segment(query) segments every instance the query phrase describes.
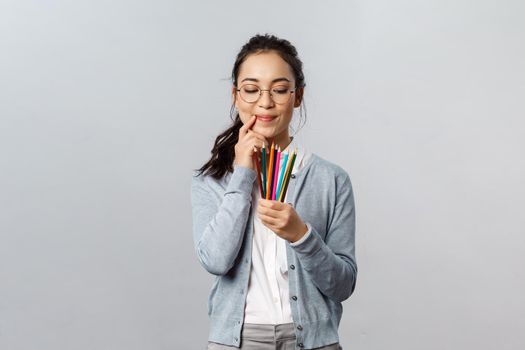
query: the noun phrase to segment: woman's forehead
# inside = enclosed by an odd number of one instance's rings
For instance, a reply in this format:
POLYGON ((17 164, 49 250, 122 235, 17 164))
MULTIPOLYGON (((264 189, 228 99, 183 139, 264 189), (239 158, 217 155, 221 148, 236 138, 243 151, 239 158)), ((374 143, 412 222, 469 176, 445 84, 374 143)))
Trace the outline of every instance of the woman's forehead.
POLYGON ((278 54, 271 52, 264 52, 266 53, 261 53, 249 55, 241 65, 239 72, 238 80, 239 82, 248 81, 262 83, 287 82, 285 81, 294 82, 294 77, 291 68, 288 63, 283 60, 278 54))

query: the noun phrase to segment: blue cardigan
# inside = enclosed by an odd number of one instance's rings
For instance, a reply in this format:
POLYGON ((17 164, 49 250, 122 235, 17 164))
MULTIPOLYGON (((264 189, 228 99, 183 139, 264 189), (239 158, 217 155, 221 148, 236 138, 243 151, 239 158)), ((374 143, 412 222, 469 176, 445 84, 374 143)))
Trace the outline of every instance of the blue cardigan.
MULTIPOLYGON (((296 349, 311 349, 339 342, 338 328, 342 313, 342 302, 352 294, 356 285, 357 268, 355 254, 355 214, 353 190, 349 176, 343 168, 312 153, 311 161, 291 177, 288 189, 288 199, 308 228, 308 237, 300 244, 292 246, 286 242, 291 310, 297 339, 296 349)), ((191 191, 194 242, 198 260, 207 271, 216 276, 208 301, 208 312, 210 319, 209 341, 240 348, 245 303, 250 272, 253 228, 252 193, 257 171, 235 164, 233 172, 228 172, 219 180, 206 176, 193 176, 191 191)))

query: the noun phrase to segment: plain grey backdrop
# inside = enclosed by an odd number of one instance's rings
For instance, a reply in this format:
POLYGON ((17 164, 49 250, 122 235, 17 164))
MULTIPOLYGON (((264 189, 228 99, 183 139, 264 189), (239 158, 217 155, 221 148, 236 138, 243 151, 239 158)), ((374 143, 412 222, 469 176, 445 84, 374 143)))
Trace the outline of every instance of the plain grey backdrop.
POLYGON ((525 121, 525 3, 520 0, 332 1, 322 2, 290 1, 39 1, 1 0, 0 13, 0 350, 204 349, 208 332, 207 299, 212 279, 198 263, 193 247, 190 199, 191 172, 207 160, 215 137, 229 125, 230 74, 237 51, 254 34, 268 32, 290 40, 297 48, 305 67, 307 122, 296 135, 314 152, 346 169, 353 180, 356 201, 358 278, 355 294, 345 302, 340 334, 344 349, 521 349, 525 347, 524 257, 525 239, 525 121))

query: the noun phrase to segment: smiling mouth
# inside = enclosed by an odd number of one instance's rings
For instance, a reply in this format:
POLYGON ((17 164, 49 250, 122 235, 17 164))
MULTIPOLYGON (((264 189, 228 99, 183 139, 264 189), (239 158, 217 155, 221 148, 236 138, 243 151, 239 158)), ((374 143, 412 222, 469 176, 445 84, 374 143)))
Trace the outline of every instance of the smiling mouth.
POLYGON ((268 122, 273 120, 277 118, 274 116, 261 116, 257 115, 257 120, 268 122))

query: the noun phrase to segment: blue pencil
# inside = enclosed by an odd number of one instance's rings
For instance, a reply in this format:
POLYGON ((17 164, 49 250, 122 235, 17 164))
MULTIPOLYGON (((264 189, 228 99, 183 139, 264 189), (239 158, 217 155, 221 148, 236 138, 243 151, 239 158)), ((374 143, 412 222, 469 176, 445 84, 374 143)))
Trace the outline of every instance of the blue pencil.
POLYGON ((280 191, 282 186, 285 170, 285 169, 287 165, 288 156, 288 152, 287 150, 284 154, 282 162, 281 167, 278 184, 276 192, 277 194, 277 200, 279 199, 280 195, 280 191))

